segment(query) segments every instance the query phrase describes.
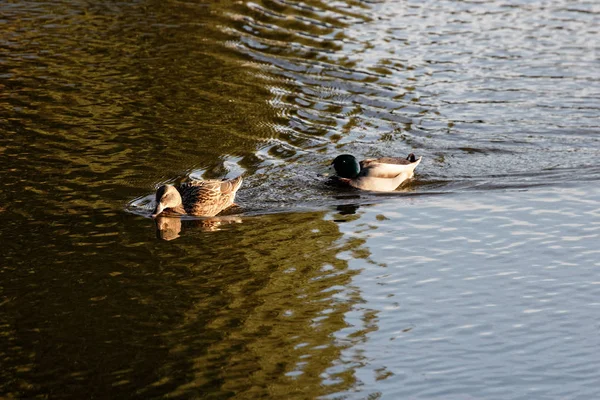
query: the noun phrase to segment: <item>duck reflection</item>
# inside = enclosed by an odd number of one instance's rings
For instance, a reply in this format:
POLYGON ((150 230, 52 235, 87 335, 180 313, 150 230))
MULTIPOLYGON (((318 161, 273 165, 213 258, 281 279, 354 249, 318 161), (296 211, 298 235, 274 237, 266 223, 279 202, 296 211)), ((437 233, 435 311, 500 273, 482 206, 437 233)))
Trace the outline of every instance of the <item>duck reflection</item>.
POLYGON ((243 221, 239 216, 222 216, 203 219, 191 220, 183 220, 178 216, 160 216, 155 218, 156 236, 159 239, 169 241, 179 238, 183 227, 190 228, 195 228, 210 232, 218 231, 222 226, 234 223, 240 223, 243 221))
POLYGON ((164 217, 160 216, 154 219, 156 228, 156 238, 168 241, 173 240, 179 237, 182 227, 181 219, 177 217, 164 217))
POLYGON ((360 205, 356 204, 346 204, 344 205, 340 205, 336 206, 336 209, 340 215, 352 215, 356 214, 357 210, 359 209, 360 205))

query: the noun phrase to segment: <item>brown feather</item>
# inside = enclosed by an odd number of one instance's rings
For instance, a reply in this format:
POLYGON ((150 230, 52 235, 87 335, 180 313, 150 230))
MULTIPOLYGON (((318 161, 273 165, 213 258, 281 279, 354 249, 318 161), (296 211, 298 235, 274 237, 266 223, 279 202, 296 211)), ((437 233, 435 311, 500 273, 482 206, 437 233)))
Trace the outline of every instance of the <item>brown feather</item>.
POLYGON ((188 214, 200 216, 214 216, 232 205, 237 191, 241 185, 242 181, 242 176, 226 181, 215 180, 193 181, 180 185, 178 189, 181 195, 183 206, 188 214))

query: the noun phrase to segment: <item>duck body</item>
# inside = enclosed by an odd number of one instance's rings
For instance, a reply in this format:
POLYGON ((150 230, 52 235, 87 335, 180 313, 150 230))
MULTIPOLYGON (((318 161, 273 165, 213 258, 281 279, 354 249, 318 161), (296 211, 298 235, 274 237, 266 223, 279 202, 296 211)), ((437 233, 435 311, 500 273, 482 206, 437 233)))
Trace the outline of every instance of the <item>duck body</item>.
POLYGON ((358 162, 354 156, 346 154, 338 156, 332 163, 336 171, 337 177, 339 181, 352 187, 363 190, 385 192, 393 191, 397 188, 404 182, 414 176, 414 171, 421 161, 422 157, 417 158, 412 153, 406 158, 386 157, 374 159, 368 159, 358 162))
POLYGON ((234 203, 236 193, 242 184, 242 177, 240 176, 230 180, 214 180, 192 181, 184 183, 176 187, 172 185, 163 185, 157 190, 156 197, 156 206, 152 214, 153 218, 167 210, 175 213, 209 217, 214 216, 230 206, 234 203))

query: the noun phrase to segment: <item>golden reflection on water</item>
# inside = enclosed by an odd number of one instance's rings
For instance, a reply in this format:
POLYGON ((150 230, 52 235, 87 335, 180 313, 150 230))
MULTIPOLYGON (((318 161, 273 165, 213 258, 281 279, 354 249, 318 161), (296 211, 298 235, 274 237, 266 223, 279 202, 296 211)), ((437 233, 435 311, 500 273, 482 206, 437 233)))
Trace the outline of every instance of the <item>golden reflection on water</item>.
MULTIPOLYGON (((0 154, 2 163, 10 166, 3 179, 4 232, 11 232, 1 267, 11 292, 0 300, 3 344, 0 354, 7 364, 0 373, 0 393, 25 398, 57 392, 76 398, 182 395, 312 397, 351 388, 355 378, 344 367, 324 386, 326 371, 337 364, 342 350, 360 338, 360 334, 338 342, 334 334, 349 326, 343 317, 361 298, 349 282, 355 273, 338 254, 360 250, 362 241, 344 241, 335 222, 324 220, 324 213, 282 214, 238 220, 232 216, 209 220, 157 219, 155 228, 148 220, 123 213, 124 203, 153 189, 158 182, 176 180, 196 169, 214 178, 226 174, 225 161, 232 159, 251 175, 267 160, 288 159, 313 139, 288 130, 289 114, 271 106, 275 89, 286 86, 290 76, 269 74, 270 63, 239 50, 253 38, 240 35, 245 26, 256 26, 272 39, 272 53, 276 55, 289 40, 299 40, 298 56, 313 60, 340 47, 318 35, 344 35, 338 12, 320 2, 307 2, 315 10, 279 3, 276 14, 263 7, 231 2, 204 4, 150 2, 126 4, 22 3, 11 6, 5 26, 9 70, 2 77, 3 92, 0 107, 0 127, 8 139, 0 154), (237 13, 249 14, 253 21, 231 18, 237 13), (256 153, 268 141, 265 153, 256 153)), ((267 172, 270 182, 254 184, 263 196, 276 180, 267 172)), ((294 180, 285 189, 286 197, 307 182, 294 180)), ((320 127, 312 133, 326 134, 320 127)))
MULTIPOLYGON (((339 358, 344 350, 365 339, 360 320, 349 322, 346 314, 360 315, 361 294, 352 284, 352 278, 360 271, 349 269, 347 255, 368 255, 363 239, 345 238, 327 212, 308 212, 245 217, 240 224, 234 217, 214 230, 176 218, 157 219, 157 224, 175 238, 180 227, 186 233, 173 241, 153 240, 148 232, 153 227, 149 220, 131 215, 129 228, 115 235, 114 218, 95 217, 95 235, 86 235, 90 227, 71 224, 65 217, 56 224, 56 236, 45 246, 23 258, 15 253, 18 248, 26 249, 26 243, 19 237, 9 247, 10 255, 1 269, 18 291, 3 299, 2 332, 6 346, 0 351, 8 366, 0 374, 0 390, 25 399, 36 393, 56 390, 80 398, 90 392, 89 382, 100 378, 104 383, 91 392, 100 397, 108 385, 112 397, 127 397, 134 393, 144 397, 179 396, 191 398, 210 394, 216 396, 300 398, 315 397, 351 389, 355 382, 354 365, 346 365, 339 358), (55 254, 56 260, 49 259, 48 254, 55 254)), ((372 327, 374 318, 365 314, 364 321, 372 327)))
POLYGON ((170 356, 179 359, 177 363, 167 363, 161 367, 167 381, 182 375, 178 362, 185 358, 190 362, 185 380, 169 393, 173 396, 207 393, 208 389, 215 395, 235 394, 241 398, 273 397, 288 398, 317 397, 350 388, 354 382, 352 369, 341 368, 330 385, 323 384, 326 371, 338 363, 341 351, 362 338, 356 331, 342 342, 335 338, 337 332, 348 327, 344 316, 356 304, 361 302, 360 294, 351 285, 351 279, 358 271, 349 270, 347 261, 337 256, 343 252, 359 252, 363 244, 362 240, 344 240, 336 222, 324 219, 325 212, 269 215, 258 218, 247 218, 243 223, 228 227, 224 231, 208 234, 191 229, 181 249, 186 254, 181 261, 188 268, 188 276, 177 280, 178 291, 185 292, 190 298, 188 308, 183 310, 179 322, 161 334, 170 348, 170 356), (215 235, 222 235, 227 244, 221 243, 211 252, 206 251, 213 241, 215 235))

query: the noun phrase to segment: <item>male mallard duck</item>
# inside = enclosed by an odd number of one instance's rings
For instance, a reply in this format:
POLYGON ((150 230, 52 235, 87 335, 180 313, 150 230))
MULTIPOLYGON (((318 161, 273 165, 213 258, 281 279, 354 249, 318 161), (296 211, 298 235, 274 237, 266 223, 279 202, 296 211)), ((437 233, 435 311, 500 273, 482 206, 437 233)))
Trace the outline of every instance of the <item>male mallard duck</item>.
POLYGON ((373 191, 393 191, 406 180, 413 177, 414 170, 420 162, 422 157, 416 158, 412 152, 406 159, 402 158, 388 157, 364 160, 359 163, 354 156, 346 154, 337 156, 332 163, 334 167, 339 181, 359 189, 373 191))
POLYGON ((233 204, 236 193, 242 183, 242 177, 240 176, 231 180, 215 180, 193 181, 182 184, 178 187, 171 185, 163 185, 157 190, 156 197, 156 206, 153 212, 152 217, 154 218, 167 209, 180 214, 186 214, 198 216, 214 216, 233 204))

